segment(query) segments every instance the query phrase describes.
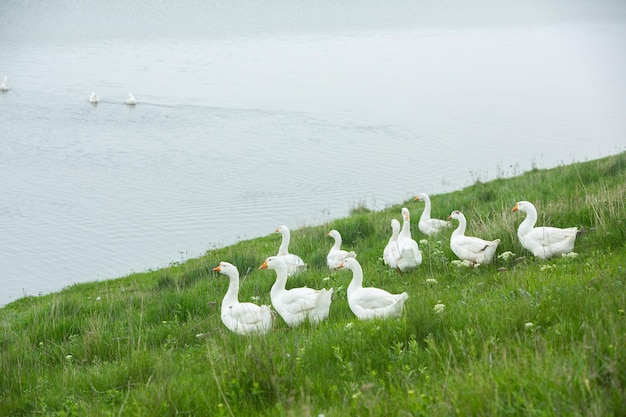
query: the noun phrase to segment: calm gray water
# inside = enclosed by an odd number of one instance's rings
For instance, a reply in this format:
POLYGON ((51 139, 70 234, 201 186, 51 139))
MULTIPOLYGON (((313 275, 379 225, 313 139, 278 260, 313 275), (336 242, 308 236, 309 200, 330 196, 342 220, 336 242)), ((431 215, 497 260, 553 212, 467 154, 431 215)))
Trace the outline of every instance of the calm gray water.
POLYGON ((218 1, 178 2, 70 1, 29 2, 5 0, 0 3, 0 78, 7 74, 11 90, 0 95, 0 306, 25 295, 47 293, 77 282, 107 279, 164 266, 240 240, 270 234, 280 223, 295 228, 344 216, 359 202, 377 210, 422 192, 441 193, 500 176, 618 153, 626 149, 626 1, 534 1, 522 2, 408 1, 218 1), (129 91, 140 101, 134 108, 122 104, 129 91), (92 90, 102 99, 96 107, 87 102, 92 90))

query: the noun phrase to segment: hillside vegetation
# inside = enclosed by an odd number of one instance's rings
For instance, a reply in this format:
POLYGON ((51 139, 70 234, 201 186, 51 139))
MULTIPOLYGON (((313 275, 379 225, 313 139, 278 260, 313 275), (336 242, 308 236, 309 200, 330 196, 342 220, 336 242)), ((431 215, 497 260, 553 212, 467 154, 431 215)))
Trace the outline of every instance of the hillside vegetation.
MULTIPOLYGON (((240 300, 270 305, 269 292, 275 272, 258 269, 265 258, 276 253, 281 235, 275 234, 207 252, 204 256, 162 269, 108 281, 75 285, 56 294, 19 299, 0 310, 0 416, 247 416, 506 416, 625 416, 626 404, 626 152, 611 157, 544 170, 535 169, 520 176, 481 183, 445 195, 431 195, 434 217, 445 218, 456 208, 468 218, 468 235, 501 240, 497 255, 510 251, 516 255, 474 269, 456 265, 448 243, 451 230, 427 239, 416 227, 424 203, 409 200, 381 211, 358 207, 349 216, 323 225, 292 230, 290 251, 304 257, 309 270, 289 280, 288 286, 334 287, 329 319, 316 326, 307 324, 291 329, 276 315, 273 331, 264 336, 241 336, 231 333, 220 321, 220 304, 229 279, 212 271, 219 261, 232 262, 241 272, 240 300), (333 241, 325 234, 335 228, 343 235, 343 248, 355 251, 364 270, 365 285, 410 294, 401 318, 359 322, 348 308, 346 290, 352 276, 349 271, 329 272, 324 259, 333 241), (510 211, 517 200, 529 200, 537 206, 540 224, 561 227, 578 226, 583 232, 576 240, 575 256, 538 260, 519 245, 515 231, 525 215, 510 211), (399 218, 402 206, 411 209, 413 238, 419 242, 425 260, 417 270, 401 274, 382 265, 382 251, 390 236, 390 218, 399 218), (435 309, 435 304, 444 304, 443 312, 435 309)), ((429 192, 418 188, 408 192, 429 192)))

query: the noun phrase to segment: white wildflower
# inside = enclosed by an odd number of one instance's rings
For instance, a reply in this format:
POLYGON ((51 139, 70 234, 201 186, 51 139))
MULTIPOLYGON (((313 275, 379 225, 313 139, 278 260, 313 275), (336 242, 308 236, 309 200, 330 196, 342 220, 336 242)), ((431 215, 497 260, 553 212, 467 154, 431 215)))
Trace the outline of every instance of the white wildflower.
POLYGON ((419 241, 419 245, 426 246, 428 245, 428 240, 424 239, 422 239, 419 241))
POLYGON ((322 281, 329 281, 330 279, 330 277, 326 276, 328 277, 323 278, 322 281))
POLYGON ((260 299, 260 297, 258 296, 251 296, 250 299, 252 302, 258 302, 260 299))
POLYGON ((433 278, 428 278, 430 279, 426 279, 426 283, 428 284, 432 284, 433 285, 438 283, 438 281, 437 280, 433 278))
POLYGON ((542 265, 540 269, 542 271, 544 271, 552 269, 554 267, 551 265, 542 265))
POLYGON ((345 326, 346 329, 348 329, 352 327, 354 323, 352 322, 348 322, 345 326))
POLYGON ((524 326, 526 329, 530 329, 535 325, 532 322, 528 322, 524 324, 524 326))
POLYGON ((466 260, 453 260, 452 259, 451 264, 459 268, 465 267, 469 267, 468 268, 472 266, 472 264, 470 261, 466 260))
POLYGON ((445 309, 445 305, 440 303, 434 306, 434 312, 437 313, 442 313, 445 309))
POLYGON ((516 256, 515 253, 514 253, 510 251, 506 251, 499 255, 498 254, 498 258, 503 260, 506 261, 516 256))
POLYGON ((97 298, 96 296, 96 301, 100 301, 101 299, 101 298, 99 295, 97 298))
POLYGON ((579 256, 578 253, 574 252, 570 252, 566 254, 562 254, 562 257, 571 258, 569 259, 574 259, 578 257, 579 256))

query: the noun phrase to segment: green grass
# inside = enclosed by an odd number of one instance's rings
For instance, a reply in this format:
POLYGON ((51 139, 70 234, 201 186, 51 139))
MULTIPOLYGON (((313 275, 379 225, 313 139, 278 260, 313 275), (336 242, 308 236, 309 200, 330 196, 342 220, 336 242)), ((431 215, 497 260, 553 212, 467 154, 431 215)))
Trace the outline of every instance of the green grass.
POLYGON ((260 303, 270 304, 269 291, 275 276, 273 271, 257 270, 264 258, 277 252, 280 236, 276 234, 208 252, 205 256, 159 270, 108 281, 75 285, 56 294, 19 299, 0 310, 0 416, 207 416, 211 415, 304 416, 509 416, 626 416, 626 152, 611 157, 544 170, 533 170, 517 177, 481 183, 444 195, 432 195, 433 216, 442 218, 459 208, 468 218, 468 234, 502 241, 497 254, 512 250, 516 257, 473 269, 456 267, 448 242, 450 231, 421 245, 425 260, 418 270, 400 275, 382 265, 381 254, 390 234, 389 219, 399 218, 402 205, 411 208, 415 240, 426 238, 416 230, 423 203, 410 200, 378 212, 356 207, 351 216, 320 226, 292 230, 291 251, 300 255, 309 263, 308 271, 289 280, 288 286, 335 287, 329 320, 318 325, 289 329, 277 315, 272 333, 262 337, 243 337, 230 333, 220 322, 219 305, 229 282, 211 270, 221 259, 236 264, 242 275, 240 301, 260 297, 260 303), (346 289, 351 277, 349 271, 328 272, 324 258, 333 241, 325 235, 333 227, 343 233, 343 248, 356 251, 364 269, 365 285, 379 286, 393 292, 407 291, 410 296, 400 319, 358 322, 347 306, 346 289), (515 202, 523 199, 537 204, 540 224, 585 228, 576 245, 577 258, 535 259, 518 244, 516 230, 524 215, 510 212, 515 202), (437 303, 446 304, 443 313, 432 310, 437 303))

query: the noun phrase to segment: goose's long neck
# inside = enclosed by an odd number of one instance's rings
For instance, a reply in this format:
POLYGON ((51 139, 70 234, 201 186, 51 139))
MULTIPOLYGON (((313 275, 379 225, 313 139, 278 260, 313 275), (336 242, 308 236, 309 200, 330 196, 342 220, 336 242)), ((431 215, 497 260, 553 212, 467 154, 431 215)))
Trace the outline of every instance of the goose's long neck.
POLYGON ((399 236, 404 237, 409 237, 411 236, 410 227, 410 220, 405 219, 403 223, 402 228, 399 234, 399 236))
POLYGON ((457 236, 466 234, 465 233, 466 227, 466 219, 463 214, 461 214, 457 217, 458 223, 458 227, 454 230, 453 235, 457 236))
POLYGON ((526 233, 532 229, 535 225, 537 220, 537 212, 534 207, 530 206, 525 209, 526 216, 518 228, 519 233, 526 233))
POLYGON ((230 280, 229 286, 227 291, 222 302, 222 307, 229 306, 238 301, 239 282, 239 278, 238 274, 234 273, 228 273, 230 280))
POLYGON ((289 253, 288 250, 290 242, 290 233, 285 231, 281 231, 282 239, 281 244, 279 248, 278 255, 279 256, 287 255, 289 253))
POLYGON ((288 276, 286 267, 276 267, 274 269, 276 273, 276 279, 270 290, 271 295, 275 295, 281 292, 285 291, 285 288, 287 280, 287 276, 288 276))
POLYGON ((431 203, 429 198, 427 197, 423 198, 423 199, 425 203, 425 207, 420 218, 423 219, 429 219, 431 214, 431 203))
POLYGON ((392 235, 390 239, 390 242, 393 242, 398 240, 399 232, 399 227, 398 229, 397 227, 392 229, 392 235))
POLYGON ((355 264, 355 265, 352 269, 353 275, 352 279, 347 290, 349 292, 359 289, 363 287, 363 273, 362 268, 359 264, 355 264))
POLYGON ((332 249, 335 250, 340 250, 340 249, 342 242, 342 238, 339 236, 335 235, 334 238, 335 241, 333 246, 332 249))

